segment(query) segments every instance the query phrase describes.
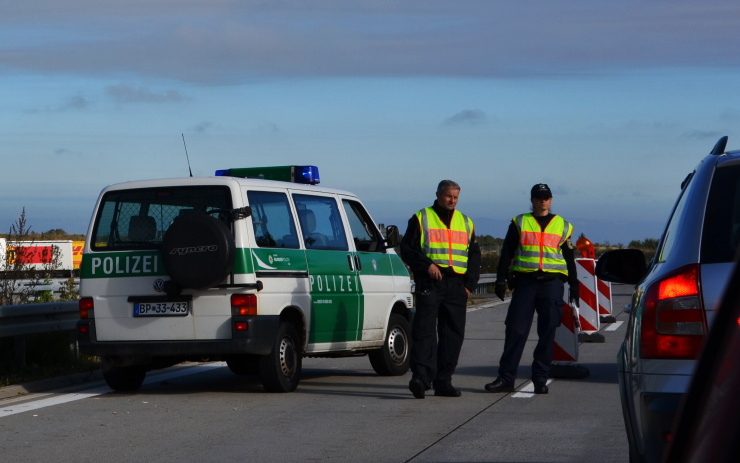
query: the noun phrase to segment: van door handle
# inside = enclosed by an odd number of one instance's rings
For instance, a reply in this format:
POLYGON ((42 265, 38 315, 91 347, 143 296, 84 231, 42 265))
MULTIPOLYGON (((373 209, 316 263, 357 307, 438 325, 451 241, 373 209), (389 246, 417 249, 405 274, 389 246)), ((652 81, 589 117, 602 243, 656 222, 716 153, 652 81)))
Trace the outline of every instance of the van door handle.
POLYGON ((355 254, 354 257, 355 262, 355 266, 358 272, 362 270, 361 260, 357 254, 355 254))
POLYGON ((348 262, 350 270, 351 271, 355 271, 354 264, 353 260, 352 255, 347 255, 348 262))

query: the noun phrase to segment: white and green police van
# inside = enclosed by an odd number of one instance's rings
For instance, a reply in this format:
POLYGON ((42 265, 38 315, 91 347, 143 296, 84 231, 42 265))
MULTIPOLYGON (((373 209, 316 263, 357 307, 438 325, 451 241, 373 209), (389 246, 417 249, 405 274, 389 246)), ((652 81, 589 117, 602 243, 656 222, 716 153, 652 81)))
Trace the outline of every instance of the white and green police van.
POLYGON ((303 358, 367 354, 374 370, 381 375, 402 375, 408 372, 412 307, 411 283, 408 271, 392 248, 399 243, 398 228, 389 225, 384 237, 359 199, 351 193, 319 187, 319 172, 315 166, 221 169, 214 177, 153 180, 122 183, 105 188, 99 196, 88 231, 81 267, 80 316, 77 329, 80 352, 101 357, 103 374, 108 386, 121 392, 139 389, 148 371, 190 360, 224 361, 235 374, 258 374, 267 391, 289 392, 298 386, 303 358))

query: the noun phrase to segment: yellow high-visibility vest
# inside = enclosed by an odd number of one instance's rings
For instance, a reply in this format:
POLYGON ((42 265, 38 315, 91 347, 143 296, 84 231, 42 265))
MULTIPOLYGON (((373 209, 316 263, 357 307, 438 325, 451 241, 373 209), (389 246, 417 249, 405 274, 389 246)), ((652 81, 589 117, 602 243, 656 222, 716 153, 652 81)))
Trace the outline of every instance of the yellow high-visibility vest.
POLYGON ((455 273, 463 275, 467 272, 468 252, 474 229, 473 221, 459 211, 453 211, 450 228, 442 221, 432 207, 428 207, 417 212, 416 216, 420 223, 421 235, 421 246, 427 256, 436 264, 441 267, 451 267, 455 273))
POLYGON ((567 276, 567 265, 560 248, 571 236, 574 226, 556 214, 543 231, 537 220, 530 212, 518 216, 512 219, 519 231, 520 240, 513 261, 511 269, 518 272, 532 272, 540 270, 551 273, 561 273, 567 276))

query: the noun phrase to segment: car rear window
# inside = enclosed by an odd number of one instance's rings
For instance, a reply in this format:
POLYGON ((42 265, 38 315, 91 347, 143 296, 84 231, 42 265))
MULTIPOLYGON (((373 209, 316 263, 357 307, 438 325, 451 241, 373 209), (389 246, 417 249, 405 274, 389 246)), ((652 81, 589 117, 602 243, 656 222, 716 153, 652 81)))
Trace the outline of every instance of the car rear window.
POLYGON ((216 186, 198 186, 196 187, 176 187, 121 190, 111 191, 105 194, 99 207, 90 241, 93 251, 157 248, 161 245, 164 235, 173 222, 184 215, 198 212, 208 214, 228 222, 229 212, 232 208, 230 191, 228 187, 216 186))
POLYGON ((715 172, 710 189, 703 227, 701 254, 701 262, 707 264, 732 262, 737 248, 740 243, 740 164, 719 167, 715 172))

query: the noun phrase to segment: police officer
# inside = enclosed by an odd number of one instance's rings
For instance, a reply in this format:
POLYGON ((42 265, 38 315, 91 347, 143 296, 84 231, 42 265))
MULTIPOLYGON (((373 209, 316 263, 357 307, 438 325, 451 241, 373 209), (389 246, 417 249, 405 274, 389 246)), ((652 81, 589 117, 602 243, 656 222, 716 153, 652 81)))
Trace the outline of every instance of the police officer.
POLYGON ((408 386, 415 398, 424 399, 426 391, 433 387, 435 396, 460 397, 461 391, 453 386, 451 379, 457 365, 464 337, 467 301, 479 279, 481 256, 480 249, 475 237, 473 221, 455 209, 459 198, 460 186, 452 180, 444 180, 439 183, 434 204, 419 211, 409 219, 407 230, 400 244, 401 257, 410 268, 414 276, 416 300, 416 314, 413 322, 410 367, 413 374, 408 386))
POLYGON ((498 376, 494 381, 485 385, 486 390, 492 392, 513 392, 517 371, 536 311, 538 341, 534 352, 531 376, 535 394, 548 394, 547 381, 553 355, 555 332, 562 318, 564 282, 569 282, 569 300, 577 306, 579 298, 574 253, 570 240, 574 227, 561 217, 551 213, 552 193, 547 184, 540 183, 533 186, 531 190, 532 213, 523 214, 513 218, 504 241, 498 266, 495 293, 503 302, 505 295, 507 281, 513 292, 505 323, 505 344, 499 363, 498 376))

